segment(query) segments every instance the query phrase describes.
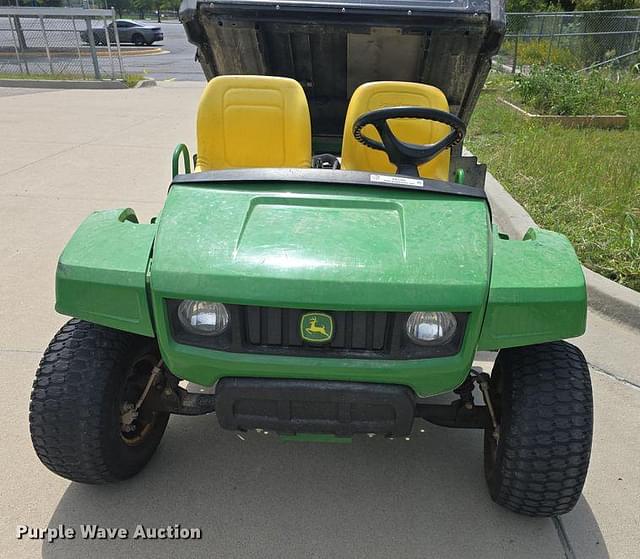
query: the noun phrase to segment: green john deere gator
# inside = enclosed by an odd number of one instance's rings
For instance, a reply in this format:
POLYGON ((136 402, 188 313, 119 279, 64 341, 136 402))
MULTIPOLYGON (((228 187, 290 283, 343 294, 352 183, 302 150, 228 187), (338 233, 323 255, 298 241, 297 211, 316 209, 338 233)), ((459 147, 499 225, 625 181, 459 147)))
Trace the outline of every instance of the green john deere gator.
POLYGON ((208 79, 197 113, 197 154, 192 158, 183 144, 174 151, 174 177, 161 213, 150 223, 140 223, 131 208, 95 212, 82 223, 61 254, 56 275, 56 310, 73 318, 55 335, 41 362, 32 391, 30 421, 33 444, 40 459, 51 471, 77 482, 102 483, 128 478, 143 468, 157 448, 171 414, 196 415, 214 412, 221 427, 235 431, 268 430, 288 439, 343 441, 358 435, 408 436, 418 418, 444 427, 484 429, 485 475, 492 499, 511 510, 534 516, 552 516, 572 510, 581 493, 589 462, 592 428, 592 399, 588 367, 580 350, 562 340, 584 334, 586 311, 585 282, 578 259, 565 236, 534 227, 521 239, 510 239, 496 228, 484 188, 485 168, 461 150, 466 126, 504 33, 504 8, 500 0, 224 0, 213 2, 183 0, 180 16, 208 79), (491 376, 472 365, 479 350, 498 351, 491 376), (455 399, 450 405, 434 403, 429 397, 453 391, 455 399))

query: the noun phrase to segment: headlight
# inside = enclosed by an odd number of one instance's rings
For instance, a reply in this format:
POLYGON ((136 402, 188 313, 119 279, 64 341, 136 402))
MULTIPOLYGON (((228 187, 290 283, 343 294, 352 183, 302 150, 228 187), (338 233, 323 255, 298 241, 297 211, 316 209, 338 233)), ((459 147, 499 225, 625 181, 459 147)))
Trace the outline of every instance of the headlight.
POLYGON ((221 303, 189 300, 184 300, 179 304, 178 311, 178 319, 186 331, 195 334, 207 336, 217 336, 224 332, 228 326, 229 322, 229 315, 225 306, 221 303))
POLYGON ((409 317, 407 321, 406 330, 407 334, 411 341, 419 345, 445 345, 452 339, 456 331, 457 323, 455 316, 451 313, 447 312, 414 312, 409 317))

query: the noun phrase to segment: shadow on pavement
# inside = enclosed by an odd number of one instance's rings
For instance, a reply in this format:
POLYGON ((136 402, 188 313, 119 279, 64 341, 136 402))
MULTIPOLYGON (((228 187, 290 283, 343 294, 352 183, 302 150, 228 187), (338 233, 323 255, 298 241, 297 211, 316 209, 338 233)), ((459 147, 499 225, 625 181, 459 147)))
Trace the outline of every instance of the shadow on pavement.
POLYGON ((575 508, 569 513, 561 517, 561 522, 572 548, 575 557, 581 559, 608 559, 610 556, 602 533, 593 514, 592 510, 588 502, 583 495, 578 502, 575 508))
MULTIPOLYGON (((182 527, 202 529, 202 540, 132 540, 101 541, 77 539, 42 544, 43 557, 223 557, 262 558, 305 557, 452 557, 496 558, 501 557, 565 557, 558 536, 551 520, 522 517, 497 507, 488 497, 482 471, 482 433, 445 429, 419 422, 410 441, 360 438, 350 444, 280 443, 275 435, 247 434, 246 442, 219 428, 214 416, 191 418, 173 417, 159 451, 146 470, 132 480, 109 486, 69 485, 50 520, 50 528, 62 524, 78 529, 80 524, 98 524, 103 527, 126 527, 132 535, 137 524, 158 528, 179 523, 182 527)), ((587 503, 580 501, 579 528, 592 537, 600 531, 587 503)), ((609 557, 601 534, 598 558, 609 557)))

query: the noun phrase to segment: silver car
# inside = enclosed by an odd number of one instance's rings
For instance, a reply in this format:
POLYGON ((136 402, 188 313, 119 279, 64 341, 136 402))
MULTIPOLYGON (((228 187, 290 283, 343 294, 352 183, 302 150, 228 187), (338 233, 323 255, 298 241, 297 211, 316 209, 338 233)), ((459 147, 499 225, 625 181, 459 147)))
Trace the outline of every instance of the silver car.
MULTIPOLYGON (((156 41, 163 40, 163 33, 160 26, 136 22, 132 20, 121 19, 116 21, 119 40, 122 43, 133 43, 138 46, 145 45, 150 45, 156 41)), ((105 28, 94 28, 93 33, 94 41, 96 45, 106 44, 105 28)), ((107 27, 110 42, 114 42, 115 38, 112 21, 107 27)), ((79 34, 84 42, 88 43, 88 35, 87 31, 83 31, 79 34)))

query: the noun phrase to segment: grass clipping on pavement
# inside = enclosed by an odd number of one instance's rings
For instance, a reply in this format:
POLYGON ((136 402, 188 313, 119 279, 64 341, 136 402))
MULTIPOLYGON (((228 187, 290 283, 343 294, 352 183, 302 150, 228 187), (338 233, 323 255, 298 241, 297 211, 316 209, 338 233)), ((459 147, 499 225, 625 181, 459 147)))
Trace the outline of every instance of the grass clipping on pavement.
POLYGON ((591 128, 573 129, 527 121, 496 99, 501 96, 517 102, 521 100, 512 81, 499 78, 490 80, 491 91, 482 94, 470 123, 466 144, 504 186, 527 210, 535 221, 542 227, 563 233, 570 239, 584 265, 608 278, 640 292, 640 79, 635 75, 630 91, 637 91, 638 96, 627 106, 630 122, 629 130, 606 130, 591 128))

